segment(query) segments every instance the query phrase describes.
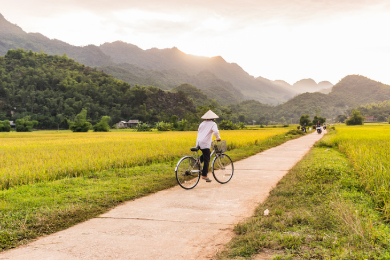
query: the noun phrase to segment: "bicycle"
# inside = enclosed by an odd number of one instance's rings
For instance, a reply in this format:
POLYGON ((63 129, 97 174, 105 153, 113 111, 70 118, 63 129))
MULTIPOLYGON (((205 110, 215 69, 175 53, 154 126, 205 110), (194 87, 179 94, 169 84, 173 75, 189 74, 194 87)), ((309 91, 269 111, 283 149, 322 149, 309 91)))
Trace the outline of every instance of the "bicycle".
MULTIPOLYGON (((186 155, 181 158, 177 164, 175 170, 176 179, 178 183, 182 188, 187 189, 191 189, 195 187, 198 183, 200 179, 202 171, 202 164, 200 161, 200 157, 198 151, 201 149, 198 147, 194 147, 190 149, 195 154, 191 155, 186 155)), ((210 160, 214 156, 211 164, 211 168, 214 179, 218 182, 222 184, 229 182, 232 178, 234 171, 234 166, 232 161, 230 157, 223 152, 227 151, 226 140, 222 141, 213 141, 212 146, 213 150, 210 156, 210 160)))

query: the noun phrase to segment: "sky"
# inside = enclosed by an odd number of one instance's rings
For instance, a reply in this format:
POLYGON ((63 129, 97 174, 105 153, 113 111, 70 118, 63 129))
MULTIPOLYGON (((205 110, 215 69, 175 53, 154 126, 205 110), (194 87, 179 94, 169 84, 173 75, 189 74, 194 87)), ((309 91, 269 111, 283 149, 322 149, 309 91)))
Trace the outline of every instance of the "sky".
POLYGON ((180 0, 16 0, 0 0, 0 12, 10 22, 19 25, 25 32, 38 32, 52 39, 58 39, 73 45, 82 46, 93 44, 98 45, 119 40, 133 44, 143 49, 176 47, 186 53, 205 57, 221 56, 228 62, 238 64, 251 75, 256 77, 260 76, 272 80, 284 80, 291 84, 301 79, 312 78, 317 82, 329 81, 335 84, 347 75, 358 74, 390 85, 390 35, 389 31, 390 19, 390 0, 200 0, 194 1, 180 0))

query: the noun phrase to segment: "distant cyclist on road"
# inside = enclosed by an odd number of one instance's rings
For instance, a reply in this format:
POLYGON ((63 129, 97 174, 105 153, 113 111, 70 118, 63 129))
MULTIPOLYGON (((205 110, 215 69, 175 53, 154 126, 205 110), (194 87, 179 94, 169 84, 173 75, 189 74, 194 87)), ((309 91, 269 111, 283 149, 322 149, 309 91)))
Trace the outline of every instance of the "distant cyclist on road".
POLYGON ((217 141, 220 141, 221 139, 219 135, 219 131, 216 123, 211 120, 219 118, 215 113, 210 110, 201 117, 204 121, 199 125, 197 136, 196 146, 200 148, 202 152, 202 156, 200 158, 201 162, 204 162, 202 173, 202 179, 206 180, 207 183, 212 181, 207 177, 210 160, 210 154, 211 154, 210 150, 212 139, 213 133, 217 141))

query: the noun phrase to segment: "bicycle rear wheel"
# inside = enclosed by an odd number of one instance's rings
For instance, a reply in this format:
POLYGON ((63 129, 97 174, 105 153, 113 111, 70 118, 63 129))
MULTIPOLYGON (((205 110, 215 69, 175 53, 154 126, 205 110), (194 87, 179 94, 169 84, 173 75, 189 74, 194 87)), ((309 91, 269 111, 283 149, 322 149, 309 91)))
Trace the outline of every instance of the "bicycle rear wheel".
POLYGON ((181 159, 178 163, 175 170, 175 173, 177 181, 180 186, 185 189, 191 189, 195 187, 198 183, 201 175, 200 166, 193 157, 190 156, 186 156, 181 159))
POLYGON ((212 166, 212 172, 214 177, 216 181, 222 184, 224 184, 230 181, 232 177, 234 172, 234 168, 233 163, 230 157, 223 153, 221 154, 216 154, 215 158, 213 159, 212 166))

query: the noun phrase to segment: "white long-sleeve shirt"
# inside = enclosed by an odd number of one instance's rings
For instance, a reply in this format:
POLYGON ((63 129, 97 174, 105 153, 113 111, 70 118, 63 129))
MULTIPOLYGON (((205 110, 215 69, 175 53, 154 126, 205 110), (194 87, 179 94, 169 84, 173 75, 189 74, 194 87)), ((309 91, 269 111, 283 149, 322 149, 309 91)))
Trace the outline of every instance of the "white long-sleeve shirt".
POLYGON ((216 139, 220 139, 219 132, 219 131, 216 123, 212 121, 203 121, 199 126, 198 130, 196 146, 199 146, 201 150, 202 149, 210 149, 212 140, 212 137, 213 133, 216 138, 216 139))

